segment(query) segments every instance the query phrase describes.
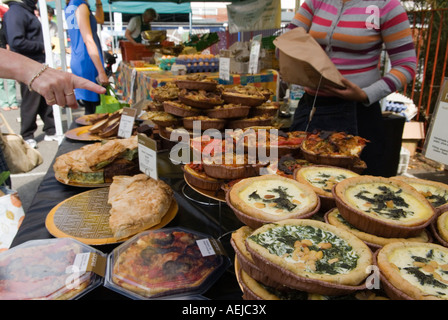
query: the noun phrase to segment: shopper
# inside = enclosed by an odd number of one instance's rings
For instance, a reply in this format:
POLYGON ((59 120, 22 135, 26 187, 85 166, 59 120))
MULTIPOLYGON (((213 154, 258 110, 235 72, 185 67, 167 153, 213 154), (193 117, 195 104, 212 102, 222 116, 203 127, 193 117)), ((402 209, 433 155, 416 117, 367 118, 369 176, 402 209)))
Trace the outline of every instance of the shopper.
POLYGON ((49 105, 56 104, 60 106, 67 106, 76 109, 78 106, 73 92, 75 88, 89 90, 99 94, 104 94, 107 90, 103 87, 90 81, 67 72, 54 69, 19 54, 0 48, 0 55, 3 59, 0 59, 0 78, 13 79, 19 81, 34 91, 43 96, 49 105))
MULTIPOLYGON (((68 33, 71 43, 71 60, 70 65, 71 69, 74 74, 89 80, 93 82, 97 82, 103 85, 107 85, 109 81, 105 71, 104 62, 100 41, 97 32, 97 24, 104 24, 104 14, 100 0, 96 0, 96 8, 95 15, 93 15, 88 3, 83 0, 70 0, 67 4, 65 11, 68 29, 68 33)), ((83 89, 76 89, 75 93, 78 103, 85 108, 85 114, 90 114, 95 113, 96 106, 100 104, 100 96, 95 92, 83 89)))
POLYGON ((142 42, 141 32, 151 30, 151 22, 157 19, 157 15, 156 11, 152 8, 147 8, 142 15, 131 18, 125 32, 125 36, 128 40, 134 44, 137 44, 142 42))
POLYGON ((401 89, 414 78, 416 67, 416 55, 408 18, 406 12, 398 0, 351 0, 342 0, 320 1, 306 0, 301 6, 288 28, 303 27, 323 48, 344 78, 345 89, 320 88, 316 91, 306 88, 306 93, 300 101, 295 113, 291 130, 315 130, 344 131, 364 137, 370 141, 360 157, 367 163, 366 174, 381 175, 382 161, 385 139, 382 114, 379 101, 391 93, 401 89), (383 45, 390 59, 392 69, 382 77, 379 66, 383 45), (311 109, 314 104, 316 109, 310 122, 311 109))
MULTIPOLYGON (((7 42, 11 50, 24 55, 38 62, 45 63, 45 56, 44 43, 41 23, 35 13, 37 0, 6 0, 3 2, 9 5, 9 9, 4 16, 4 28, 7 42)), ((45 133, 44 141, 58 140, 55 127, 52 106, 48 105, 43 97, 38 93, 29 89, 26 84, 20 83, 22 101, 20 107, 21 126, 20 133, 23 138, 31 147, 36 148, 38 144, 34 138, 34 134, 37 129, 37 115, 39 115, 43 122, 43 130, 45 133)))

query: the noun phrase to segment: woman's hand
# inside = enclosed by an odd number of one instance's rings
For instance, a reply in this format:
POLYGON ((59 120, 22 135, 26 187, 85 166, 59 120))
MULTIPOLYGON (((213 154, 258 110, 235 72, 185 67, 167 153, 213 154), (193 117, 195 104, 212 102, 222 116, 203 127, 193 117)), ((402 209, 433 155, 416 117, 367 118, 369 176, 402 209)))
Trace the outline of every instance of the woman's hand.
POLYGON ((368 98, 366 93, 358 86, 352 82, 344 78, 343 77, 342 82, 342 83, 345 87, 344 89, 340 89, 332 87, 325 87, 325 91, 334 95, 341 98, 348 100, 360 102, 364 103, 368 103, 368 98))

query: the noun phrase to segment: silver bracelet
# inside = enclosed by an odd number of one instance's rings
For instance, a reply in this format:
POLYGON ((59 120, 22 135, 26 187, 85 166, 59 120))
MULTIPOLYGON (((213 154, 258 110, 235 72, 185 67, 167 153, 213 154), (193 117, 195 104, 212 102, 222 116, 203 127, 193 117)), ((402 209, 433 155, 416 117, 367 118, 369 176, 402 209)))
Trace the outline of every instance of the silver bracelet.
POLYGON ((31 87, 35 79, 39 77, 49 66, 47 64, 43 64, 43 66, 40 71, 35 74, 30 81, 28 85, 28 89, 30 90, 31 93, 33 91, 32 87, 31 87))

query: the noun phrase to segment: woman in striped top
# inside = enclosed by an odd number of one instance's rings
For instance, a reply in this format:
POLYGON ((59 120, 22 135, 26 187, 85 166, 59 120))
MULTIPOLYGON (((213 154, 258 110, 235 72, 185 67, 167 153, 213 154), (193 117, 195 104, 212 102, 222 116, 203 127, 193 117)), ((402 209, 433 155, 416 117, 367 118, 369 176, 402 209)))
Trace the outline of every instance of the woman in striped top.
POLYGON ((361 136, 371 141, 364 150, 362 156, 368 167, 366 174, 381 175, 381 156, 384 151, 384 133, 382 127, 382 116, 379 101, 389 94, 401 89, 414 78, 416 67, 416 55, 407 14, 398 0, 332 0, 328 1, 306 0, 295 15, 288 28, 303 27, 323 48, 344 78, 343 82, 346 88, 341 90, 332 88, 319 88, 317 92, 307 89, 297 108, 291 130, 306 130, 311 131, 315 129, 342 131, 361 136), (390 71, 382 77, 379 66, 383 45, 388 55, 391 65, 390 71), (315 103, 316 111, 310 123, 308 121, 313 103, 315 103))

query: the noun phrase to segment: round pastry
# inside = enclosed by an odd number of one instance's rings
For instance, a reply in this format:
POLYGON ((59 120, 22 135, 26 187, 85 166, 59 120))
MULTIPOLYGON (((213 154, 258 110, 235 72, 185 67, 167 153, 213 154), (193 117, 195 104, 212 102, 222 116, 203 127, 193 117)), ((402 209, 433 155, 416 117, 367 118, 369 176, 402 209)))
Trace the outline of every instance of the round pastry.
POLYGON ((281 289, 285 290, 285 286, 276 282, 269 278, 269 276, 258 268, 254 263, 252 258, 250 254, 247 250, 245 243, 246 239, 253 231, 253 229, 247 226, 243 226, 232 233, 231 238, 231 244, 235 252, 236 257, 238 262, 240 266, 250 277, 264 285, 272 288, 281 289))
POLYGON ((215 107, 215 106, 223 104, 225 102, 221 98, 220 94, 216 92, 207 91, 203 90, 190 90, 182 89, 179 94, 179 100, 183 103, 196 108, 203 109, 207 109, 215 107))
POLYGON ((181 117, 195 116, 200 114, 200 110, 197 109, 182 103, 178 101, 164 101, 163 104, 164 111, 173 115, 181 117))
POLYGON ((406 183, 397 179, 371 176, 359 176, 346 179, 336 184, 333 190, 336 203, 340 213, 346 220, 357 228, 365 232, 385 237, 401 237, 405 238, 418 235, 425 227, 429 225, 435 216, 435 211, 429 202, 417 190, 406 183))
POLYGON ((373 256, 367 245, 351 233, 320 221, 305 219, 287 219, 274 223, 265 225, 255 230, 246 240, 246 245, 256 265, 271 276, 273 280, 284 284, 288 287, 313 293, 333 295, 345 294, 365 288, 363 281, 367 276, 366 268, 372 264, 373 256))
POLYGON ((350 232, 365 242, 372 250, 376 250, 389 243, 394 242, 400 242, 404 241, 415 242, 430 242, 430 238, 427 231, 423 230, 418 236, 410 238, 389 238, 381 237, 374 235, 366 233, 357 229, 345 220, 340 214, 338 209, 334 208, 325 214, 325 220, 330 224, 350 232))
POLYGON ((178 98, 179 92, 180 91, 176 84, 173 82, 168 82, 163 85, 155 88, 152 91, 153 100, 161 103, 165 101, 175 100, 178 98))
POLYGON ((204 113, 208 116, 214 118, 226 119, 233 118, 243 118, 248 116, 250 110, 250 106, 244 106, 240 104, 225 104, 223 105, 217 106, 213 108, 204 110, 204 113))
POLYGON ((294 175, 295 179, 300 182, 311 186, 321 199, 321 206, 327 209, 329 209, 335 206, 334 198, 332 192, 332 190, 335 184, 347 178, 359 176, 359 174, 347 169, 331 166, 314 165, 299 168, 294 175))
POLYGON ((443 183, 429 180, 410 177, 401 176, 397 176, 393 179, 399 179, 409 184, 423 194, 427 200, 431 203, 436 210, 437 214, 439 214, 447 209, 448 209, 448 185, 443 183))
POLYGON ((141 120, 149 120, 153 122, 157 125, 165 127, 174 126, 176 126, 180 124, 180 119, 173 115, 167 112, 161 111, 148 111, 143 114, 140 117, 141 120))
POLYGON ((228 129, 244 129, 249 127, 258 126, 268 126, 272 124, 272 117, 266 116, 256 116, 256 117, 237 119, 236 119, 232 121, 227 125, 228 129))
POLYGON ((215 91, 217 87, 218 83, 216 80, 208 78, 206 75, 202 74, 195 74, 193 75, 188 75, 186 79, 179 79, 175 81, 176 85, 181 89, 196 90, 215 91))
POLYGON ((263 103, 262 105, 252 108, 251 112, 251 116, 260 116, 264 115, 269 116, 275 116, 277 113, 279 108, 279 104, 277 103, 263 103))
POLYGON ((288 178, 277 175, 265 175, 261 176, 244 179, 236 183, 229 191, 226 198, 228 204, 243 223, 253 227, 258 227, 265 223, 279 221, 284 219, 309 217, 319 210, 320 204, 319 199, 315 192, 310 187, 288 178))
POLYGON ((215 191, 220 189, 224 181, 217 179, 213 178, 206 175, 201 164, 187 163, 182 168, 184 172, 184 177, 187 182, 195 187, 206 190, 215 191))
POLYGON ((442 239, 443 241, 448 242, 448 211, 447 211, 443 213, 437 218, 437 230, 438 234, 442 239))
POLYGON ((382 276, 382 280, 386 283, 385 290, 390 290, 395 295, 402 299, 415 299, 417 300, 438 299, 448 300, 448 248, 436 244, 428 243, 404 242, 397 242, 386 245, 378 251, 377 258, 377 264, 380 270, 382 276))
POLYGON ((228 161, 225 155, 219 155, 222 157, 220 163, 217 162, 214 156, 209 159, 204 157, 204 151, 203 154, 203 163, 202 163, 205 173, 210 176, 218 179, 229 180, 239 179, 251 177, 259 175, 260 168, 263 167, 263 164, 257 163, 250 163, 247 156, 241 157, 237 155, 233 154, 233 160, 228 161))
POLYGON ((212 118, 205 116, 190 116, 192 117, 187 117, 183 118, 183 124, 186 129, 188 129, 193 130, 195 121, 199 121, 200 123, 200 130, 203 131, 210 129, 222 130, 224 129, 226 124, 226 120, 216 118, 212 118))

